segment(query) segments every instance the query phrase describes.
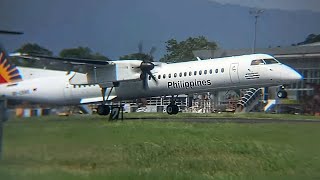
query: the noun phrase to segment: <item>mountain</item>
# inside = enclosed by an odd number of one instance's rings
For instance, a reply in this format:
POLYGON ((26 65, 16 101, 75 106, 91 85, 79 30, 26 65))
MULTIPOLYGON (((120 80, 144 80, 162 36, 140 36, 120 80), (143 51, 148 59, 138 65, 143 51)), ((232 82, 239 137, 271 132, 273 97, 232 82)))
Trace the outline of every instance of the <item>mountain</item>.
MULTIPOLYGON (((69 1, 60 0, 52 1, 39 1, 35 0, 23 1, 16 1, 4 0, 0 9, 1 25, 0 29, 12 29, 26 32, 23 36, 16 37, 0 36, 2 42, 11 52, 27 42, 37 43, 51 50, 56 54, 62 49, 80 46, 86 46, 115 60, 120 56, 138 51, 138 43, 143 40, 144 52, 149 51, 152 45, 157 48, 155 55, 159 59, 165 52, 165 42, 171 38, 183 40, 190 36, 204 35, 208 39, 217 42, 221 48, 247 48, 252 46, 254 27, 254 18, 249 13, 250 8, 237 5, 221 4, 206 0, 136 0, 128 1, 124 0, 90 1, 85 0, 69 1)), ((267 9, 258 20, 257 47, 286 46, 303 41, 310 33, 319 34, 320 28, 318 21, 320 17, 320 13, 308 11, 288 11, 267 9)))

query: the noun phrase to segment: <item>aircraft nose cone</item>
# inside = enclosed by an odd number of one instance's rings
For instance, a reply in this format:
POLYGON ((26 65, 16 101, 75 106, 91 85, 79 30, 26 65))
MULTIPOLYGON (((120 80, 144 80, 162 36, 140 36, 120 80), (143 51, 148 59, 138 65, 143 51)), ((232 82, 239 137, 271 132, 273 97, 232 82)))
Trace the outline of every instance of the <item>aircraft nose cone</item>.
POLYGON ((290 77, 294 80, 303 80, 303 77, 300 73, 296 72, 290 77))
POLYGON ((295 82, 296 81, 303 80, 303 76, 299 73, 293 69, 290 68, 290 71, 288 73, 284 74, 283 74, 285 79, 287 79, 287 80, 295 82))

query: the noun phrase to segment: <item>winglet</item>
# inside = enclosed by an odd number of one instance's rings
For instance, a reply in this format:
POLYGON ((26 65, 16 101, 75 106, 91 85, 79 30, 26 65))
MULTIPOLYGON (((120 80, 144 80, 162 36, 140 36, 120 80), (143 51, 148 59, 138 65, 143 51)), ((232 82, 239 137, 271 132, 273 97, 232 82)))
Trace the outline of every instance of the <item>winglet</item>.
POLYGON ((196 57, 198 61, 201 61, 202 59, 200 57, 196 57))

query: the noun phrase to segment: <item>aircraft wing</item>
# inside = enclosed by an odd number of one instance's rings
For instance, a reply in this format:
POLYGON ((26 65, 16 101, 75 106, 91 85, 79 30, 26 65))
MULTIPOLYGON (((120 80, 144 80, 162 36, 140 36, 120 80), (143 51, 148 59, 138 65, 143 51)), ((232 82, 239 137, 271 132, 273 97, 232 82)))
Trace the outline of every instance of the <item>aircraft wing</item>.
POLYGON ((150 70, 153 70, 154 64, 150 63, 146 63, 140 60, 123 60, 115 61, 97 60, 74 58, 64 58, 51 56, 17 53, 12 53, 9 57, 18 57, 26 59, 45 60, 53 60, 62 62, 68 65, 63 68, 67 68, 67 71, 77 71, 70 77, 70 83, 73 85, 89 85, 98 84, 103 87, 108 87, 117 86, 118 82, 127 81, 136 81, 140 80, 141 74, 144 74, 144 82, 147 81, 147 74, 151 74, 150 70), (75 70, 77 66, 82 66, 81 71, 75 70))
POLYGON ((52 56, 41 55, 35 54, 17 53, 12 53, 8 56, 13 57, 18 57, 26 59, 45 60, 52 60, 59 61, 64 63, 68 63, 76 65, 85 65, 100 66, 104 66, 110 64, 111 61, 101 60, 86 59, 76 58, 67 58, 52 56))

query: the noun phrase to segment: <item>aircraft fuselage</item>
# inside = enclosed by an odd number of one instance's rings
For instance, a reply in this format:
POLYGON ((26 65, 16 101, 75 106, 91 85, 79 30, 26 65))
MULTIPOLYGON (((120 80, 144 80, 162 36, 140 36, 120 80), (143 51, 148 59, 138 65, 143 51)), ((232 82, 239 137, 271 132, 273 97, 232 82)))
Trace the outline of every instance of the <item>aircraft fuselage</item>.
MULTIPOLYGON (((188 94, 212 91, 236 89, 256 87, 264 87, 288 84, 302 79, 301 75, 291 68, 278 62, 272 56, 260 54, 249 55, 187 62, 170 64, 162 64, 156 67, 152 70, 152 74, 157 78, 158 84, 149 77, 147 90, 143 88, 141 80, 137 80, 120 82, 119 86, 112 89, 108 100, 125 100, 148 97, 167 95, 188 94)), ((69 81, 73 75, 63 71, 57 71, 26 68, 19 68, 23 75, 24 80, 19 82, 0 85, 0 95, 4 95, 10 99, 17 99, 39 103, 54 104, 75 104, 88 103, 102 101, 101 93, 101 89, 99 85, 72 85, 69 81)), ((109 94, 111 88, 107 88, 106 94, 109 94)))

